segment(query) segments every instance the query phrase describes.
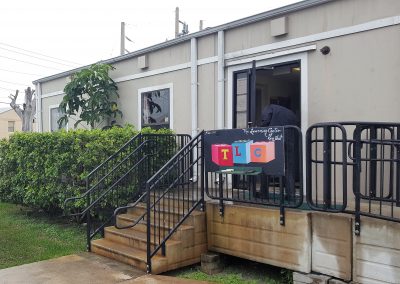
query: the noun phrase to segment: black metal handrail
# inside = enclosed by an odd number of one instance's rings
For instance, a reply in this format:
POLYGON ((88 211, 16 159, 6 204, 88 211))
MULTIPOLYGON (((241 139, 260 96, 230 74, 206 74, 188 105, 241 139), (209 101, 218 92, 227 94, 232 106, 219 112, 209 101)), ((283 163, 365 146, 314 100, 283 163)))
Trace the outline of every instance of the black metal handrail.
POLYGON ((140 197, 144 190, 146 181, 191 138, 187 135, 163 134, 147 134, 139 133, 88 175, 86 179, 86 186, 87 190, 81 196, 68 198, 65 202, 65 208, 68 209, 68 205, 74 205, 76 201, 84 199, 86 202, 85 207, 79 212, 68 214, 71 216, 79 216, 86 219, 87 227, 87 247, 90 252, 90 241, 99 233, 103 234, 105 226, 113 224, 114 218, 114 210, 121 205, 134 201, 140 197))
POLYGON ((302 150, 302 134, 300 129, 296 126, 284 126, 284 131, 285 171, 285 175, 280 176, 276 176, 253 173, 247 173, 240 174, 205 172, 205 190, 208 197, 219 201, 220 209, 220 214, 224 215, 224 202, 228 201, 249 204, 264 205, 276 207, 280 207, 280 221, 281 225, 285 225, 285 208, 299 208, 303 203, 303 173, 302 150))
MULTIPOLYGON (((84 193, 80 196, 76 197, 67 198, 64 203, 64 208, 66 208, 69 203, 85 198, 96 190, 103 189, 103 190, 99 197, 91 202, 90 204, 86 204, 86 208, 82 211, 69 214, 67 215, 72 216, 79 216, 83 217, 86 213, 89 210, 98 202, 103 198, 105 194, 113 188, 121 179, 120 178, 116 181, 109 187, 99 187, 113 172, 117 171, 119 167, 135 156, 133 155, 140 155, 142 156, 139 161, 135 165, 135 167, 140 165, 145 159, 148 155, 143 155, 143 148, 152 141, 148 140, 143 142, 131 153, 130 153, 113 167, 112 167, 111 171, 107 173, 102 177, 84 193)), ((87 181, 86 183, 88 188, 90 183, 87 181)))
POLYGON ((147 227, 147 271, 151 273, 151 258, 161 249, 164 256, 166 242, 177 229, 197 207, 204 208, 203 173, 204 160, 203 153, 203 131, 195 137, 173 157, 156 173, 146 182, 146 215, 145 215, 147 227), (166 220, 161 220, 161 214, 166 215, 166 220))
POLYGON ((312 209, 335 212, 343 212, 355 215, 355 233, 360 235, 361 220, 360 216, 365 216, 392 221, 400 222, 400 182, 400 123, 362 122, 336 122, 330 123, 316 124, 310 127, 307 133, 307 202, 312 209), (340 129, 339 138, 333 136, 336 129, 340 129), (337 167, 341 167, 340 175, 333 170, 337 167), (338 143, 337 154, 332 154, 332 149, 336 149, 338 143), (347 192, 347 186, 352 186, 352 192, 347 192), (349 170, 353 172, 352 176, 346 175, 349 170))
MULTIPOLYGON (((85 198, 98 188, 96 186, 91 184, 91 181, 95 179, 93 178, 98 176, 99 172, 104 172, 106 170, 108 175, 110 171, 107 170, 110 164, 115 162, 121 156, 125 157, 134 151, 131 149, 136 149, 139 145, 141 143, 142 135, 143 134, 139 133, 136 135, 127 142, 117 151, 100 164, 87 175, 85 179, 86 185, 86 191, 79 196, 67 198, 64 202, 64 212, 69 216, 84 216, 84 212, 79 212, 71 213, 70 211, 69 204, 76 202, 78 200, 85 198)), ((100 178, 105 177, 102 174, 100 178)), ((97 185, 98 186, 97 179, 96 181, 97 185)), ((112 167, 115 168, 115 166, 112 167)), ((88 206, 88 204, 85 205, 88 206)))

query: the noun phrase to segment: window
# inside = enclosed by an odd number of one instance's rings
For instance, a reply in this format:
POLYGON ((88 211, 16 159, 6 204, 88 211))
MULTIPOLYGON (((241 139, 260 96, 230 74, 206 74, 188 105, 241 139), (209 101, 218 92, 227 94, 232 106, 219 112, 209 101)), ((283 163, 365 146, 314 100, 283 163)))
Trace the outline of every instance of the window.
POLYGON ((50 106, 50 130, 51 132, 56 131, 62 129, 67 129, 67 125, 66 124, 60 127, 58 124, 58 121, 62 114, 58 106, 50 106))
POLYGON ((161 89, 144 92, 141 93, 141 114, 142 112, 141 121, 141 127, 150 127, 155 129, 166 128, 170 128, 170 88, 161 89))
POLYGON ((15 121, 8 121, 8 132, 15 132, 15 121))

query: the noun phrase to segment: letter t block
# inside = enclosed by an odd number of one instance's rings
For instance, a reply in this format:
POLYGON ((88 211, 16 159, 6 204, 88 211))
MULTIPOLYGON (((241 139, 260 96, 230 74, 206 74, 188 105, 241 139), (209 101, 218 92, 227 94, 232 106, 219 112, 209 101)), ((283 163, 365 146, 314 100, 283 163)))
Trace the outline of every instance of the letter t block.
POLYGON ((233 160, 232 147, 231 145, 223 144, 213 144, 212 147, 212 161, 216 164, 220 166, 233 166, 233 160))

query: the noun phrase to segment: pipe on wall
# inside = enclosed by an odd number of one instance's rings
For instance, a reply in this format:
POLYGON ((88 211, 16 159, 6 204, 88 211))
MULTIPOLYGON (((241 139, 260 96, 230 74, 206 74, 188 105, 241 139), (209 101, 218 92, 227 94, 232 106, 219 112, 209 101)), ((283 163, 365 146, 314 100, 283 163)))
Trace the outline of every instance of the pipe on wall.
POLYGON ((192 37, 191 42, 191 133, 192 137, 196 136, 198 131, 198 86, 197 53, 197 39, 192 37))
POLYGON ((43 131, 42 124, 42 96, 41 83, 37 82, 35 87, 36 99, 36 115, 35 113, 36 119, 36 130, 37 132, 41 132, 43 131))
POLYGON ((225 84, 224 63, 224 31, 219 31, 218 34, 218 74, 217 103, 217 128, 219 129, 223 129, 225 125, 224 123, 225 113, 225 99, 224 94, 225 90, 224 88, 225 84))

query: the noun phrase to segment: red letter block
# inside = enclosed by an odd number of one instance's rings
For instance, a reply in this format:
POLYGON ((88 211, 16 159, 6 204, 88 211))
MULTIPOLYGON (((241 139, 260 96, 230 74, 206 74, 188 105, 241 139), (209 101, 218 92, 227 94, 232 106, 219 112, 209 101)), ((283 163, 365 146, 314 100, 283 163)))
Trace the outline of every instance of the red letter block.
POLYGON ((273 142, 256 142, 250 145, 251 158, 251 162, 260 163, 267 163, 275 159, 275 143, 273 142))
POLYGON ((212 147, 212 161, 216 164, 220 166, 233 166, 233 160, 232 147, 231 145, 223 144, 213 144, 212 147))

